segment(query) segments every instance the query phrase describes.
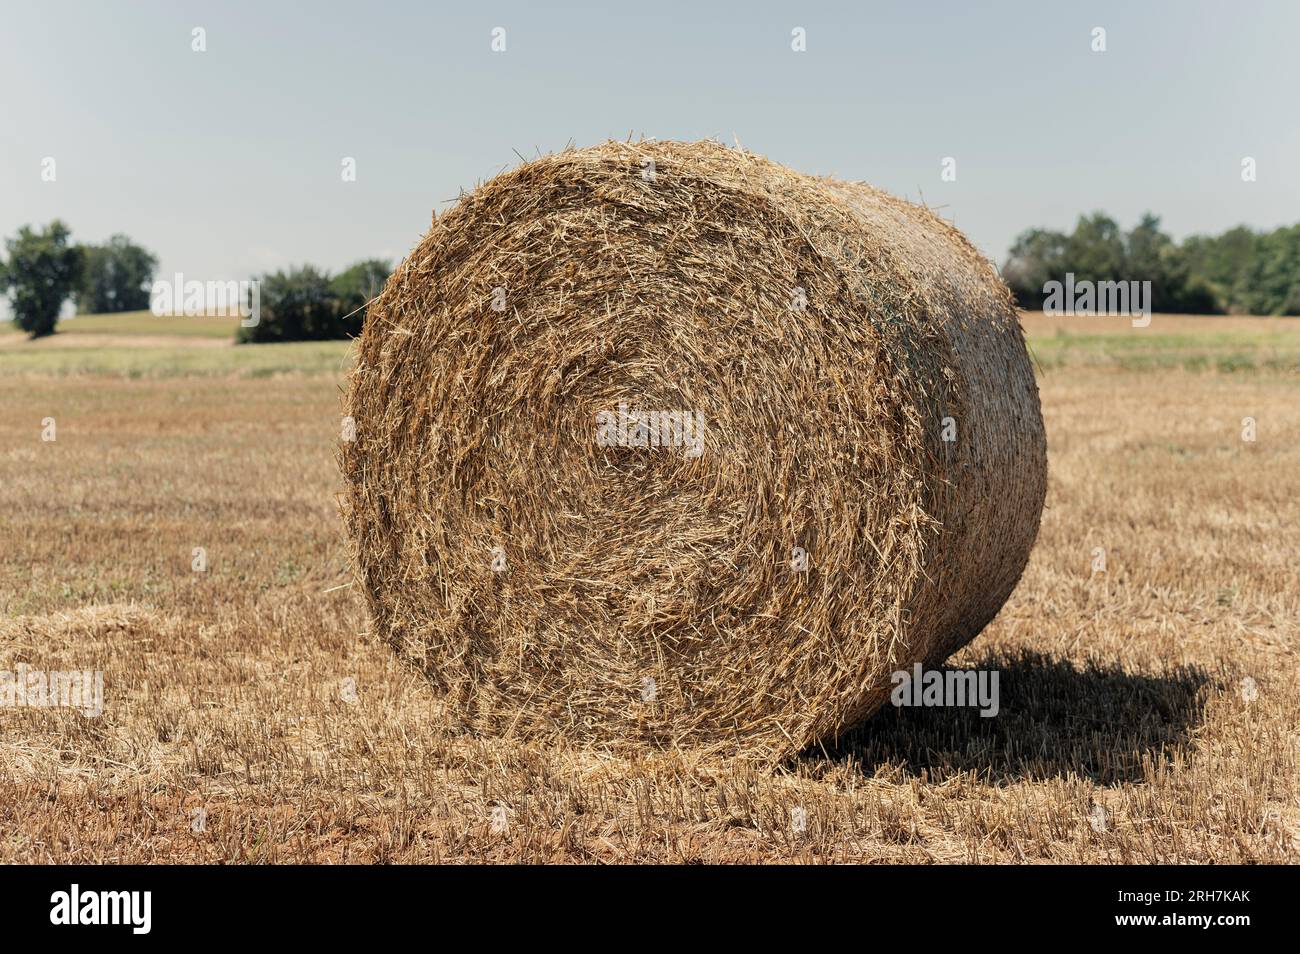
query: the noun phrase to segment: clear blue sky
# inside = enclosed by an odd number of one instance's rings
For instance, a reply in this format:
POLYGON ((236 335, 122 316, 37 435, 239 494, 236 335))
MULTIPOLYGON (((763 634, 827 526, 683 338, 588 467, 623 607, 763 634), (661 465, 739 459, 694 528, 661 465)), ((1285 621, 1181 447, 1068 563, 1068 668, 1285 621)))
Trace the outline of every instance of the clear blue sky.
POLYGON ((1082 211, 1105 209, 1127 227, 1149 208, 1176 237, 1243 224, 1268 228, 1300 220, 1300 2, 934 3, 677 2, 515 3, 61 2, 0 0, 0 235, 61 216, 84 242, 122 231, 159 254, 163 273, 224 280, 306 261, 334 270, 364 256, 403 257, 429 225, 429 211, 534 151, 636 135, 733 141, 801 170, 861 180, 936 206, 999 263, 1016 234, 1032 225, 1068 228, 1082 211), (1241 182, 1241 157, 1257 159, 1258 182, 1241 182), (358 181, 341 182, 340 162, 355 156, 358 181), (1107 52, 1091 52, 1091 30, 1106 28, 1107 52), (957 158, 957 181, 939 178, 944 156, 957 158), (491 52, 491 30, 505 27, 507 52, 491 52), (791 51, 792 28, 806 29, 807 52, 791 51), (57 181, 41 182, 42 158, 55 158, 57 181), (194 27, 206 30, 207 52, 190 50, 194 27))

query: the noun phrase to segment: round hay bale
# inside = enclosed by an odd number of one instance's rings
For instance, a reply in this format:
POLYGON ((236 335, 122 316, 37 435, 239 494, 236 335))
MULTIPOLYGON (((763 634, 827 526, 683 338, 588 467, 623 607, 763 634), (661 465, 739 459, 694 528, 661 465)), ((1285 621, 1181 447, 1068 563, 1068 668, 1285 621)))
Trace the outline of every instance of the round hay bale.
POLYGON ((1020 577, 1038 529, 1046 483, 1045 441, 1037 390, 1011 296, 994 269, 955 229, 929 212, 864 185, 810 177, 718 143, 613 142, 533 160, 482 185, 440 217, 369 309, 347 400, 357 437, 343 447, 344 508, 363 590, 379 633, 430 677, 460 726, 495 735, 571 739, 612 749, 688 746, 776 760, 855 724, 888 700, 892 672, 941 662, 992 620, 1020 577))

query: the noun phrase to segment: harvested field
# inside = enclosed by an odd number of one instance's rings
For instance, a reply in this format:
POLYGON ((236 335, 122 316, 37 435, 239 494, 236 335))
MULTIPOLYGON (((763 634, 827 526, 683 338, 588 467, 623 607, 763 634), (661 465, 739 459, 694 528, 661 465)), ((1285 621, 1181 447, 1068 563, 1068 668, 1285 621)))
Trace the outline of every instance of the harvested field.
POLYGON ((1001 671, 1000 715, 983 720, 975 710, 887 708, 831 751, 807 750, 770 775, 741 763, 673 755, 625 761, 553 746, 491 743, 448 731, 429 685, 374 636, 352 578, 337 509, 342 347, 294 372, 288 360, 261 358, 264 374, 251 374, 245 348, 207 349, 189 372, 180 347, 134 349, 127 357, 18 349, 0 354, 0 475, 6 498, 0 517, 0 668, 103 669, 105 713, 95 720, 70 710, 0 708, 0 861, 484 861, 1283 862, 1300 860, 1300 578, 1295 569, 1294 527, 1300 526, 1300 400, 1295 323, 1266 319, 1156 318, 1148 330, 1095 318, 1060 361, 1042 359, 1058 345, 1052 319, 1027 319, 1047 428, 1050 477, 1041 534, 1021 582, 998 617, 952 664, 1001 671), (41 442, 42 418, 57 418, 57 442, 41 442), (1257 440, 1241 440, 1241 419, 1256 418, 1257 440), (194 547, 205 548, 207 571, 193 571, 194 547))

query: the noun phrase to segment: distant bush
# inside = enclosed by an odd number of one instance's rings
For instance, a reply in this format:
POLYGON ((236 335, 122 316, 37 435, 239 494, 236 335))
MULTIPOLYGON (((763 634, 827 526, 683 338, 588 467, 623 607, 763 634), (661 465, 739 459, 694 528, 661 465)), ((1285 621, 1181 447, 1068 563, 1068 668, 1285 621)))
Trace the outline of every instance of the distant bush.
POLYGON ((104 245, 80 245, 81 265, 74 296, 77 310, 81 315, 144 310, 149 308, 151 285, 158 266, 158 259, 143 247, 133 244, 126 235, 117 234, 104 245))
POLYGON ((328 274, 308 265, 262 276, 260 280, 260 310, 258 323, 250 327, 241 326, 237 334, 238 342, 259 343, 347 338, 359 335, 364 319, 365 305, 381 292, 390 270, 390 263, 379 260, 367 260, 357 263, 333 278, 328 274))

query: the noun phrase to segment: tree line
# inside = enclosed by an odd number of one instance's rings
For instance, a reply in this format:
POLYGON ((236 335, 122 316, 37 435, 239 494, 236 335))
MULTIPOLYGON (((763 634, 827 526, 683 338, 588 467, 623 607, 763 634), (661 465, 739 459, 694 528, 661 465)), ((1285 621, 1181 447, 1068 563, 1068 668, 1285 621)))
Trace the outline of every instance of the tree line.
POLYGON ((149 288, 158 265, 157 257, 119 233, 103 245, 73 244, 69 227, 57 219, 40 231, 24 225, 6 244, 7 255, 0 259, 0 289, 8 290, 15 323, 34 338, 53 333, 65 301, 73 300, 79 313, 91 314, 143 310, 149 307, 149 288))
MULTIPOLYGON (((1300 224, 1265 232, 1239 226, 1216 236, 1192 236, 1179 243, 1160 230, 1160 219, 1148 213, 1127 233, 1109 216, 1099 212, 1080 217, 1071 233, 1035 228, 1019 234, 1001 271, 1021 307, 1041 309, 1048 284, 1072 273, 1077 281, 1151 281, 1151 309, 1171 313, 1300 315, 1300 224)), ((5 242, 6 255, 0 258, 0 292, 7 292, 15 323, 34 338, 53 333, 64 304, 71 299, 79 315, 148 310, 158 258, 120 233, 101 245, 72 242, 70 229, 58 219, 42 229, 24 226, 5 242)), ((306 264, 260 276, 260 314, 257 324, 237 330, 238 341, 273 342, 354 337, 360 333, 366 304, 380 292, 391 270, 391 262, 368 258, 335 275, 306 264)))
MULTIPOLYGON (((149 310, 158 258, 120 233, 101 245, 73 243, 69 226, 57 219, 40 230, 26 225, 5 242, 5 255, 0 258, 0 292, 7 292, 15 324, 34 338, 54 333, 65 303, 72 301, 78 314, 101 314, 149 310)), ((244 343, 347 338, 360 334, 366 304, 379 294, 391 270, 391 262, 367 258, 334 276, 309 264, 259 276, 261 312, 255 326, 238 328, 236 339, 244 343)))
POLYGON ((1148 213, 1126 234, 1111 217, 1099 212, 1080 217, 1072 233, 1033 228, 1018 235, 1001 272, 1022 308, 1041 309, 1049 281, 1061 281, 1068 272, 1078 281, 1151 281, 1151 307, 1156 312, 1206 314, 1244 313, 1260 315, 1300 315, 1300 224, 1265 232, 1239 226, 1217 236, 1191 236, 1179 244, 1160 230, 1160 219, 1148 213))

